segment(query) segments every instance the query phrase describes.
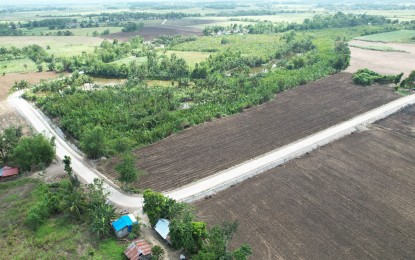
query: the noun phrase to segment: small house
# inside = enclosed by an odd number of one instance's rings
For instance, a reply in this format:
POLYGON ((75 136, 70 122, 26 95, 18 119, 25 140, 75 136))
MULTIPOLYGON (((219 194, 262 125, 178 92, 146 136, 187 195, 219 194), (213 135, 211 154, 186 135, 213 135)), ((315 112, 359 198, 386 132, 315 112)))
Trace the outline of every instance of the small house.
POLYGON ((159 219, 155 226, 154 227, 155 231, 165 240, 171 245, 171 242, 169 234, 169 227, 170 221, 166 219, 159 219))
POLYGON ((18 174, 19 171, 18 168, 13 168, 6 166, 2 168, 0 168, 0 177, 3 178, 19 175, 18 174))
POLYGON ((133 225, 138 225, 138 221, 137 220, 132 213, 127 215, 121 216, 120 218, 113 222, 111 224, 118 238, 121 238, 127 235, 131 232, 133 225))
POLYGON ((133 260, 142 260, 151 259, 151 247, 146 241, 139 239, 134 241, 133 241, 127 248, 124 252, 124 253, 128 259, 133 260))

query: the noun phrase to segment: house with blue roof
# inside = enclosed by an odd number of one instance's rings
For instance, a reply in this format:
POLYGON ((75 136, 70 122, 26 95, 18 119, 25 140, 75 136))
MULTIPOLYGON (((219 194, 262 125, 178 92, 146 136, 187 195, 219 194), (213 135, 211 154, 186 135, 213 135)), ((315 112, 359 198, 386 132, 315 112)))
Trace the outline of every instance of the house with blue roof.
POLYGON ((154 227, 155 231, 165 240, 171 245, 170 235, 169 234, 170 232, 169 227, 170 221, 166 219, 159 219, 155 226, 154 227))
POLYGON ((138 221, 137 220, 133 214, 127 214, 129 215, 124 215, 120 217, 120 218, 113 222, 111 224, 114 230, 117 237, 120 238, 121 238, 129 234, 132 230, 133 225, 138 225, 138 221))

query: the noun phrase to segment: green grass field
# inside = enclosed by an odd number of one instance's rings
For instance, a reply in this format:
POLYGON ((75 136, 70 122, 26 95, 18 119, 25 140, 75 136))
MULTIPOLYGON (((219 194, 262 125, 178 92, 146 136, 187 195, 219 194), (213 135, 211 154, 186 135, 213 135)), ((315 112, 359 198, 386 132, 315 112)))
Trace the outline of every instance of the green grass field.
POLYGON ((398 30, 400 31, 395 31, 383 33, 369 35, 358 37, 356 39, 365 41, 380 42, 395 42, 408 43, 415 42, 415 30, 398 30))
POLYGON ((90 234, 86 223, 73 223, 62 215, 59 215, 51 218, 36 231, 32 231, 26 228, 24 222, 29 208, 36 200, 35 191, 39 182, 31 178, 25 178, 15 181, 0 183, 0 205, 2 209, 0 213, 0 259, 85 259, 89 258, 100 259, 123 259, 123 252, 128 243, 117 241, 113 238, 102 241, 98 240, 90 234))
POLYGON ((77 36, 20 36, 16 37, 6 36, 4 37, 0 37, 0 46, 5 47, 9 47, 13 46, 19 48, 25 47, 25 46, 33 44, 37 44, 41 46, 46 49, 48 45, 51 48, 45 51, 56 56, 67 56, 80 55, 83 51, 88 52, 93 51, 94 47, 99 45, 103 40, 103 39, 97 37, 77 36))
POLYGON ((117 64, 119 65, 124 64, 129 65, 132 61, 136 61, 137 64, 141 64, 145 62, 148 59, 145 57, 137 57, 132 56, 122 59, 111 62, 113 64, 117 64))
POLYGON ((350 47, 353 47, 362 49, 378 51, 389 52, 406 52, 403 50, 396 49, 388 46, 383 46, 369 45, 365 46, 353 44, 349 44, 350 47))
POLYGON ((191 68, 194 68, 195 64, 205 60, 212 54, 210 53, 203 52, 185 51, 167 51, 166 53, 169 57, 171 54, 175 54, 178 58, 183 58, 191 68))
POLYGON ((0 61, 0 76, 4 73, 8 74, 9 73, 13 73, 30 72, 37 71, 37 67, 35 63, 31 60, 27 58, 23 59, 14 60, 6 61, 0 61), (24 65, 25 63, 27 66, 26 68, 24 65))
POLYGON ((46 27, 38 27, 40 28, 35 28, 31 29, 23 28, 22 31, 27 35, 37 36, 46 35, 54 35, 59 31, 65 31, 67 30, 71 32, 76 36, 93 36, 94 31, 96 31, 99 35, 103 32, 108 29, 110 30, 110 33, 114 33, 121 32, 122 28, 123 27, 105 27, 83 28, 70 29, 54 30, 50 30, 46 27))
POLYGON ((182 43, 172 47, 172 50, 177 51, 183 51, 204 52, 209 54, 209 52, 214 52, 225 51, 229 49, 233 51, 241 51, 242 55, 253 56, 259 56, 267 59, 270 55, 274 55, 280 42, 279 41, 280 36, 276 35, 225 35, 227 36, 215 37, 201 37, 194 41, 182 43), (228 44, 221 44, 221 38, 227 38, 230 43, 228 44))

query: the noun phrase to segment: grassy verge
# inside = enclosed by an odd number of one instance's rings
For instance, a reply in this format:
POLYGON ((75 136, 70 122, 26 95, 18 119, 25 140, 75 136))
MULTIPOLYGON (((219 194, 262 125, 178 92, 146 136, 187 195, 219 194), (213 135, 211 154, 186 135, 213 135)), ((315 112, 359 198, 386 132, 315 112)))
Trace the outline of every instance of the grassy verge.
POLYGON ((398 30, 400 31, 395 31, 375 34, 358 37, 356 39, 365 41, 374 42, 395 42, 408 43, 415 42, 414 38, 415 36, 415 30, 398 30))
POLYGON ((362 49, 378 51, 389 52, 406 52, 406 51, 398 49, 393 48, 388 46, 378 46, 372 45, 366 46, 351 44, 348 45, 351 47, 353 47, 362 49))

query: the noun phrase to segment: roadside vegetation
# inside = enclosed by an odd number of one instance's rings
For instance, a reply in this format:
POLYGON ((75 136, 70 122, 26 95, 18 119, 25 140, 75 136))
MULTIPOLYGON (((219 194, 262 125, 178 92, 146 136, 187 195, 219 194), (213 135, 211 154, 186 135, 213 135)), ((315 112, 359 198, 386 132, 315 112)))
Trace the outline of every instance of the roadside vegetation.
POLYGON ((55 148, 54 139, 49 139, 41 134, 39 134, 28 136, 23 136, 22 127, 10 126, 3 131, 0 135, 0 166, 8 165, 9 166, 18 167, 20 173, 30 172, 34 170, 40 170, 50 165, 55 157, 55 148))
POLYGON ((368 69, 361 69, 356 72, 353 76, 353 83, 365 86, 371 85, 375 83, 384 84, 390 84, 392 83, 396 85, 400 82, 403 75, 403 73, 401 73, 397 75, 382 75, 368 69))
POLYGON ((0 183, 0 197, 2 197, 0 204, 2 208, 0 212, 1 225, 0 254, 0 259, 19 259, 23 258, 34 259, 54 259, 59 255, 68 258, 73 258, 122 259, 124 250, 127 245, 125 242, 120 242, 110 237, 98 240, 96 234, 91 231, 90 223, 85 221, 78 221, 64 213, 59 213, 60 202, 56 200, 57 196, 61 196, 62 187, 68 180, 62 182, 57 184, 46 184, 38 180, 31 178, 24 178, 14 181, 4 182, 0 183))
POLYGON ((170 238, 174 249, 179 249, 183 248, 187 254, 192 255, 192 259, 228 259, 243 260, 248 258, 252 253, 251 248, 248 244, 244 244, 232 251, 228 247, 229 242, 237 231, 238 226, 238 222, 223 222, 222 225, 214 226, 208 229, 206 223, 201 221, 195 221, 196 216, 191 205, 183 202, 177 202, 170 198, 163 196, 163 194, 149 190, 146 190, 143 195, 144 201, 143 211, 147 214, 151 225, 154 226, 160 218, 169 219, 170 238))

